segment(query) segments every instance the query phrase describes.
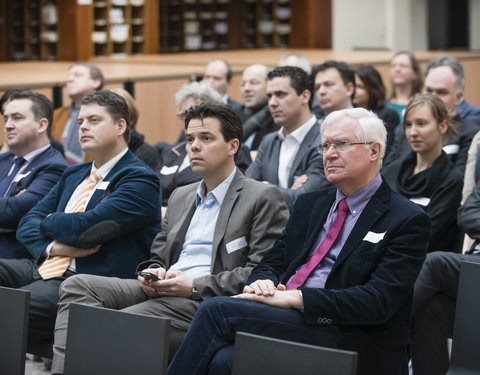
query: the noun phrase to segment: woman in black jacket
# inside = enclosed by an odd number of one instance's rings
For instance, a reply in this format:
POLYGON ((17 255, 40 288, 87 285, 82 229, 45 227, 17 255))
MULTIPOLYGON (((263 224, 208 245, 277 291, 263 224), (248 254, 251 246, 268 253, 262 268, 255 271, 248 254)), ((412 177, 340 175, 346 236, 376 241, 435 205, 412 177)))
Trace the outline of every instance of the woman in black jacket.
POLYGON ((383 177, 393 190, 403 195, 422 207, 430 216, 432 223, 432 234, 428 251, 458 251, 460 247, 456 213, 460 203, 463 183, 463 178, 454 170, 451 162, 442 148, 445 136, 455 130, 449 120, 448 112, 442 100, 432 94, 422 94, 413 98, 408 105, 406 110, 403 124, 406 137, 413 151, 405 159, 396 161, 385 168, 382 172, 383 177))

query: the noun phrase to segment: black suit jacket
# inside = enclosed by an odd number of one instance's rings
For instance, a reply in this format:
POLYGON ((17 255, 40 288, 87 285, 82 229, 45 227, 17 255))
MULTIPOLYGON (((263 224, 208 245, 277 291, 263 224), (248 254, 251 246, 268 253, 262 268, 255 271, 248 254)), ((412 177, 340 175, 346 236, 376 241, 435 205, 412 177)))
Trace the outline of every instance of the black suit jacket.
MULTIPOLYGON (((303 294, 305 323, 313 325, 327 325, 332 324, 338 326, 341 333, 340 341, 353 333, 359 333, 359 337, 366 335, 380 347, 385 349, 403 346, 409 342, 409 322, 413 290, 413 286, 425 258, 430 232, 430 219, 418 206, 392 191, 384 182, 367 204, 340 253, 327 279, 325 288, 300 288, 303 294)), ((286 228, 281 236, 248 278, 247 285, 259 279, 271 279, 276 285, 280 282, 285 284, 299 266, 305 263, 309 254, 327 217, 329 210, 335 199, 335 190, 324 191, 305 194, 298 198, 286 228)))

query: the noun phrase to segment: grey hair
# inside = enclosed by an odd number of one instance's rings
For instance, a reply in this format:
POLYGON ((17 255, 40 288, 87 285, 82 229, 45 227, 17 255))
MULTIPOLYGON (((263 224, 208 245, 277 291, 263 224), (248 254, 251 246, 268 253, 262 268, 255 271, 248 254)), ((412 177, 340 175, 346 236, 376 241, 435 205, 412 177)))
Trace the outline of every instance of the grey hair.
POLYGON ((175 104, 177 109, 180 109, 182 103, 189 98, 193 98, 199 102, 197 104, 207 103, 218 104, 224 104, 221 95, 214 89, 209 85, 203 82, 192 82, 182 86, 175 95, 175 104))
POLYGON ((387 135, 384 123, 374 112, 361 108, 350 108, 348 109, 344 109, 332 112, 325 118, 321 125, 320 130, 321 137, 323 140, 323 134, 327 126, 336 122, 343 117, 349 117, 357 120, 360 126, 357 128, 356 135, 360 142, 378 142, 381 146, 379 161, 379 167, 381 167, 383 158, 385 154, 386 141, 387 135))
POLYGON ((286 65, 287 60, 291 57, 295 58, 297 60, 297 64, 296 66, 304 70, 307 74, 311 74, 311 70, 312 70, 311 66, 308 60, 305 56, 295 53, 289 53, 284 55, 280 57, 279 65, 286 65))
POLYGON ((457 93, 462 93, 464 90, 464 71, 463 67, 460 63, 455 57, 447 56, 440 56, 433 59, 428 62, 425 69, 425 76, 427 76, 430 71, 435 68, 443 66, 447 66, 451 68, 455 76, 456 80, 457 93))

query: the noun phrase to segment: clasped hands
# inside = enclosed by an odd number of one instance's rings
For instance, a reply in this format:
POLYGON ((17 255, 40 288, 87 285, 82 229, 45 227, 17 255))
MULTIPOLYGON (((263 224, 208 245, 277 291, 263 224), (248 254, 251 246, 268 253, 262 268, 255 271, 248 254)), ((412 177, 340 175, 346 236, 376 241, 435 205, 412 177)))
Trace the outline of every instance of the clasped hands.
POLYGON ((189 298, 191 297, 193 284, 193 280, 182 272, 178 270, 170 270, 166 271, 163 267, 158 268, 149 268, 142 271, 155 275, 152 278, 139 276, 137 278, 139 281, 142 289, 146 295, 152 298, 164 296, 171 296, 189 298))
POLYGON ((244 287, 243 293, 233 296, 235 298, 251 300, 277 307, 301 309, 303 305, 303 299, 299 290, 287 290, 285 285, 280 284, 276 287, 272 281, 267 279, 268 280, 258 280, 244 287))

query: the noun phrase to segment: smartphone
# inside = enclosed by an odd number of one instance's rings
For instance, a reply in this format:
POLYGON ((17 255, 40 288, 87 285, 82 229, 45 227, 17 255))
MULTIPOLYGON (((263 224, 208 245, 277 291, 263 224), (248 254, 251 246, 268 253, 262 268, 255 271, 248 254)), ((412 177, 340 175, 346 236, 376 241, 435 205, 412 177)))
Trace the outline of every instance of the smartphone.
POLYGON ((150 281, 155 281, 159 280, 158 276, 149 272, 145 271, 141 271, 137 273, 137 276, 141 276, 147 280, 150 281))

